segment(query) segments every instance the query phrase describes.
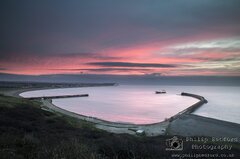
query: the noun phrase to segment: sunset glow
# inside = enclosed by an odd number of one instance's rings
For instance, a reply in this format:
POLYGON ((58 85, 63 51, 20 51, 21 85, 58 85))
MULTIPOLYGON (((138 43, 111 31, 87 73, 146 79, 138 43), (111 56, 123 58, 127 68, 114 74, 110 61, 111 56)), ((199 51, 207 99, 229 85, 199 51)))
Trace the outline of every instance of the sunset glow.
POLYGON ((9 2, 1 2, 2 22, 1 31, 1 41, 3 41, 0 47, 0 72, 3 73, 33 75, 50 74, 105 74, 128 75, 136 75, 155 74, 168 76, 203 75, 240 76, 240 42, 239 3, 220 3, 210 2, 206 7, 204 2, 179 3, 161 3, 154 1, 151 3, 143 1, 136 4, 125 1, 116 3, 105 1, 91 3, 87 1, 77 1, 57 3, 52 3, 52 6, 44 2, 23 2, 14 5, 9 2), (196 14, 202 11, 204 6, 204 14, 196 14), (219 13, 219 8, 223 8, 225 10, 219 13))

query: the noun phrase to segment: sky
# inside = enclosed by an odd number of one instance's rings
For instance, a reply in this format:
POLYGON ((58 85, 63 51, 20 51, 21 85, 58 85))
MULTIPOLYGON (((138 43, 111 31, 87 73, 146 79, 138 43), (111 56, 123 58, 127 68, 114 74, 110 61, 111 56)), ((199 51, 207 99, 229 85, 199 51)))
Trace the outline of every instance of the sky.
POLYGON ((200 0, 198 1, 188 0, 87 0, 15 0, 0 0, 0 73, 31 75, 56 74, 99 74, 122 75, 142 75, 165 76, 240 76, 240 0, 200 0))

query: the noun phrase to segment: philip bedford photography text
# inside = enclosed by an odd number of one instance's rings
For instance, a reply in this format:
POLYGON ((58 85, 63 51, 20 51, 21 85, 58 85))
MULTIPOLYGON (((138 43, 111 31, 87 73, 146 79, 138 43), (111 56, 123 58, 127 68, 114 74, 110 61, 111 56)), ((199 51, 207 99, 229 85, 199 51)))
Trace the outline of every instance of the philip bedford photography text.
POLYGON ((171 138, 166 140, 166 151, 172 151, 172 153, 171 157, 174 158, 226 158, 238 158, 236 157, 240 155, 235 153, 232 150, 234 146, 239 145, 240 141, 240 137, 187 137, 183 138, 175 136, 171 138))

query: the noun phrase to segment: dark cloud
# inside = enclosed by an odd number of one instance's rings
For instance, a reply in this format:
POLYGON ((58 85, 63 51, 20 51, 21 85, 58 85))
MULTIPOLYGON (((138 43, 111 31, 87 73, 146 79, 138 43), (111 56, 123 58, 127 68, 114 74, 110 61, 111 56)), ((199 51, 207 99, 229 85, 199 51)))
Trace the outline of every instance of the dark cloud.
POLYGON ((123 58, 114 56, 106 55, 105 55, 97 53, 64 53, 60 54, 55 54, 51 56, 62 57, 71 57, 84 58, 82 59, 86 58, 97 59, 103 60, 107 60, 112 59, 110 60, 118 59, 122 59, 123 58))
POLYGON ((94 69, 50 69, 53 70, 70 71, 88 71, 93 72, 91 71, 96 72, 105 72, 120 71, 141 71, 139 72, 146 71, 152 71, 152 69, 141 69, 125 68, 98 68, 94 69))
POLYGON ((26 62, 30 62, 34 60, 37 60, 35 64, 39 62, 41 63, 43 59, 44 60, 48 59, 59 58, 63 59, 68 58, 75 58, 81 60, 89 59, 94 60, 118 60, 122 59, 121 57, 117 57, 106 55, 95 53, 82 53, 78 52, 80 53, 68 53, 50 54, 27 54, 27 53, 20 56, 18 53, 13 53, 5 54, 1 55, 0 62, 3 61, 13 62, 15 63, 26 62))
POLYGON ((8 70, 6 68, 0 68, 0 71, 8 70))
POLYGON ((64 52, 93 52, 110 47, 116 48, 130 46, 137 44, 142 44, 156 40, 162 41, 192 36, 206 32, 216 33, 223 32, 229 33, 233 35, 239 35, 240 31, 239 10, 240 4, 239 0, 224 1, 214 0, 203 0, 199 1, 185 0, 164 1, 154 0, 150 1, 142 0, 123 0, 119 1, 101 0, 73 0, 69 1, 65 0, 38 0, 34 1, 24 0, 0 0, 0 17, 1 21, 0 30, 0 54, 6 54, 14 52, 21 54, 29 53, 32 54, 52 54, 64 52))
POLYGON ((162 75, 162 73, 146 73, 145 75, 147 76, 158 77, 162 75))
POLYGON ((191 47, 193 48, 187 48, 177 49, 172 52, 172 54, 179 55, 184 55, 196 53, 203 52, 213 52, 217 53, 215 52, 220 53, 238 53, 240 52, 240 48, 195 48, 191 47))
POLYGON ((195 54, 201 52, 207 52, 211 53, 209 52, 222 53, 240 53, 240 48, 234 47, 230 47, 226 48, 218 47, 207 48, 193 47, 188 47, 190 48, 186 48, 172 49, 170 53, 171 54, 173 54, 177 56, 178 55, 186 55, 190 54, 190 55, 194 53, 195 54))
POLYGON ((202 60, 203 61, 207 61, 212 62, 210 61, 215 62, 229 62, 227 61, 232 62, 240 62, 240 58, 230 57, 232 58, 211 58, 213 59, 209 58, 202 57, 199 57, 195 58, 191 58, 193 59, 202 60))
POLYGON ((167 64, 151 63, 138 63, 122 62, 91 62, 93 63, 88 63, 86 64, 98 66, 109 67, 147 67, 162 68, 173 68, 178 66, 171 64, 167 64))

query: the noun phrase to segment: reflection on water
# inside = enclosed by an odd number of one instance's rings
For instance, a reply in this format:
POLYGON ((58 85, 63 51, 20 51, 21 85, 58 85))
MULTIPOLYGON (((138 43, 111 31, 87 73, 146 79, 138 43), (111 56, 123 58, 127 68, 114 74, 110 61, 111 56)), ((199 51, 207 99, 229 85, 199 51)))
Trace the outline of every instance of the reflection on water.
POLYGON ((196 111, 195 113, 199 115, 240 123, 240 118, 238 114, 240 113, 239 96, 240 91, 239 87, 214 87, 192 86, 161 86, 157 85, 135 86, 123 85, 125 86, 101 87, 70 88, 64 89, 58 89, 34 91, 22 93, 21 95, 25 97, 74 94, 82 94, 89 93, 89 97, 54 99, 53 104, 70 111, 84 115, 97 117, 106 120, 142 124, 159 122, 174 115, 198 101, 199 100, 193 98, 177 95, 184 91, 201 95, 205 97, 209 102, 196 111), (155 94, 155 90, 161 90, 163 89, 167 90, 167 94, 155 94))

